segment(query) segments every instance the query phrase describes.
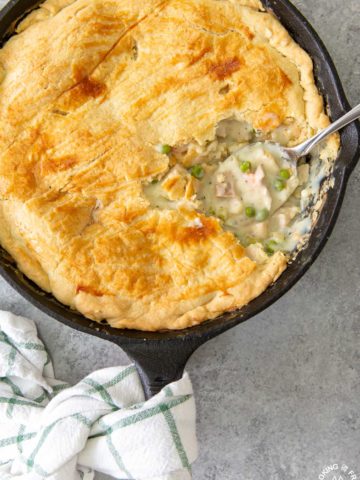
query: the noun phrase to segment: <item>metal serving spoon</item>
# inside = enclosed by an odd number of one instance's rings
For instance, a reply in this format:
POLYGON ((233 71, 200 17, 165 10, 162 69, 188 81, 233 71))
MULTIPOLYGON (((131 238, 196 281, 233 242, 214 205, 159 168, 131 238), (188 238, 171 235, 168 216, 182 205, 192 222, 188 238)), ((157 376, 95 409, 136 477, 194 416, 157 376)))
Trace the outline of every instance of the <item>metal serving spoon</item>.
POLYGON ((360 117, 360 103, 346 114, 334 122, 314 136, 302 143, 294 147, 287 148, 281 147, 282 151, 287 154, 287 155, 291 160, 296 161, 303 156, 307 155, 316 145, 324 139, 331 134, 336 132, 347 125, 360 117))

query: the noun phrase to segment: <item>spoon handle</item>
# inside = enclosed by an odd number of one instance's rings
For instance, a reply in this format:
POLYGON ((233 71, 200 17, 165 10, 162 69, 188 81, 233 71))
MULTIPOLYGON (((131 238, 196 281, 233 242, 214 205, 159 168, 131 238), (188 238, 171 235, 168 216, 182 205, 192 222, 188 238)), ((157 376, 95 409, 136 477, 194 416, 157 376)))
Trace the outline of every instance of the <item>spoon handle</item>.
POLYGON ((312 148, 325 138, 331 134, 336 132, 347 125, 360 117, 360 104, 334 122, 314 136, 306 141, 295 147, 294 149, 299 157, 306 155, 312 150, 312 148))

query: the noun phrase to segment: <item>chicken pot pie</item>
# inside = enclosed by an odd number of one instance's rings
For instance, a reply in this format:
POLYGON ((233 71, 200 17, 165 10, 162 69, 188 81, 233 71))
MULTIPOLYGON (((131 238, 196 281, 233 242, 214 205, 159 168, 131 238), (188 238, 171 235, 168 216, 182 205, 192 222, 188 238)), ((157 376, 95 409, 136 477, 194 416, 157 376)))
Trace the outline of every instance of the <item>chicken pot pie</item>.
POLYGON ((310 57, 298 46, 271 13, 265 12, 259 0, 48 0, 20 23, 15 34, 0 51, 1 79, 0 89, 1 149, 0 172, 0 240, 24 274, 65 304, 98 322, 105 318, 113 327, 152 330, 185 328, 243 306, 262 293, 284 270, 292 253, 304 242, 316 217, 316 207, 321 205, 320 181, 328 175, 338 150, 338 137, 332 137, 307 161, 293 166, 264 139, 288 146, 298 144, 329 123, 316 87, 310 57))

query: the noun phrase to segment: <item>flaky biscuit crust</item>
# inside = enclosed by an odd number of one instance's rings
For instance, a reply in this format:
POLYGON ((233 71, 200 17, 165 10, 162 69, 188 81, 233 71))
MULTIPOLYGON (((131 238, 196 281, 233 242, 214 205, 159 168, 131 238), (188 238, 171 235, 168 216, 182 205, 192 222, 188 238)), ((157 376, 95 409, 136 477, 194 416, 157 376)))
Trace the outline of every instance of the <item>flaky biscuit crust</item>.
MULTIPOLYGON (((255 128, 274 129, 288 119, 296 119, 302 140, 329 123, 321 98, 315 86, 311 60, 270 13, 264 12, 258 0, 48 0, 20 24, 17 32, 0 51, 1 76, 0 93, 0 240, 25 274, 64 303, 98 321, 105 318, 113 327, 149 330, 185 328, 246 304, 265 290, 286 268, 286 257, 278 252, 261 266, 250 259, 232 234, 224 231, 218 221, 187 209, 171 210, 152 209, 143 193, 142 184, 169 169, 169 157, 156 151, 156 144, 177 145, 195 141, 201 145, 214 138, 217 122, 232 116, 250 122, 255 128), (195 217, 200 217, 202 227, 192 226, 195 217)), ((334 138, 327 145, 328 155, 335 155, 337 144, 334 138)))

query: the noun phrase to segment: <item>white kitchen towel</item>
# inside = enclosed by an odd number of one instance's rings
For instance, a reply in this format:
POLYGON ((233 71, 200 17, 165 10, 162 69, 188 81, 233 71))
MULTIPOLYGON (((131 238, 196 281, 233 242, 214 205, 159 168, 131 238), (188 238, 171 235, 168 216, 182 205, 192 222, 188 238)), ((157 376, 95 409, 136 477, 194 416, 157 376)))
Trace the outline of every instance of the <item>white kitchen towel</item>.
POLYGON ((91 373, 74 387, 54 378, 54 370, 47 351, 39 338, 33 321, 0 310, 0 480, 39 480, 45 478, 52 480, 90 480, 94 478, 94 470, 109 474, 119 479, 186 480, 191 479, 191 463, 197 458, 197 446, 195 430, 195 406, 191 383, 186 373, 181 380, 169 385, 148 401, 144 401, 144 393, 135 366, 105 368, 91 373))

